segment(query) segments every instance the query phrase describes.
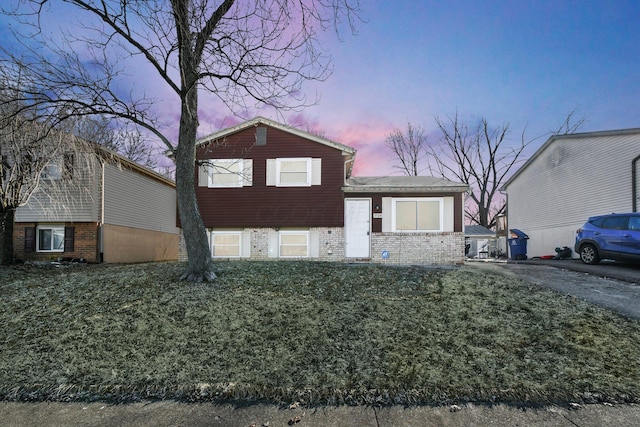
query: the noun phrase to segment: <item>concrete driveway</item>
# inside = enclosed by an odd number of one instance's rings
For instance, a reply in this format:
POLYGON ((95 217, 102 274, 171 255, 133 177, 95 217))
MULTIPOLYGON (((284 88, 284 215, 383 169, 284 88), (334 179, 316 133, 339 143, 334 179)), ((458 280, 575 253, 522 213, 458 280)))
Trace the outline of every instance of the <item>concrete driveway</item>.
POLYGON ((635 265, 611 263, 604 263, 597 265, 586 265, 577 260, 538 260, 534 260, 511 262, 468 262, 464 268, 479 268, 519 278, 537 285, 553 289, 559 292, 577 297, 597 305, 614 310, 627 317, 640 319, 640 266, 635 265))

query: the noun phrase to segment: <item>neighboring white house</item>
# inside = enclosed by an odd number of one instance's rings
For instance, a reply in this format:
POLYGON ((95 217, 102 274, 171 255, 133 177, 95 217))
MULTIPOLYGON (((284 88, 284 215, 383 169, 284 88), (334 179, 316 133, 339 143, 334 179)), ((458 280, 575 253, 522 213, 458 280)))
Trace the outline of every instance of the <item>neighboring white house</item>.
POLYGON ((506 192, 508 204, 507 219, 509 229, 520 229, 529 236, 527 254, 529 258, 539 256, 555 254, 555 248, 566 246, 573 248, 576 230, 583 225, 588 217, 602 214, 638 211, 640 200, 640 128, 632 129, 605 131, 553 136, 503 185, 502 190, 506 192))

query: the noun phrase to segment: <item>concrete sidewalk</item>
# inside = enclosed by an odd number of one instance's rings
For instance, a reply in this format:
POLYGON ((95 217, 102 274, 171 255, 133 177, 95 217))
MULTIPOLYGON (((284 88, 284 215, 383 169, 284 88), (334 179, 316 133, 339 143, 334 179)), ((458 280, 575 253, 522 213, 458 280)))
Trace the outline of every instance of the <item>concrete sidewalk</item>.
POLYGON ((376 427, 399 426, 560 426, 598 427, 603 426, 640 426, 640 405, 581 405, 573 407, 550 406, 536 409, 514 407, 505 405, 485 406, 468 405, 431 407, 408 407, 396 406, 379 408, 371 407, 330 407, 282 409, 272 405, 261 404, 238 406, 227 404, 192 404, 169 401, 111 405, 101 403, 24 403, 0 402, 0 424, 4 426, 128 426, 145 427, 180 426, 243 427, 310 426, 367 426, 376 427))

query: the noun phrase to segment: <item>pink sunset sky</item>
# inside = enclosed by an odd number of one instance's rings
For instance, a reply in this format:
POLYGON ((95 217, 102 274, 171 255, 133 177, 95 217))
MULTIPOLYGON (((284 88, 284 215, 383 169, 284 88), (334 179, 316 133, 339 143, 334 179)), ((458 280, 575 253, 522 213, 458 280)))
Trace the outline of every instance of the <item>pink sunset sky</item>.
MULTIPOLYGON (((201 98, 199 135, 203 136, 259 115, 306 130, 321 132, 326 138, 358 149, 354 172, 358 176, 399 174, 393 156, 384 145, 385 138, 394 128, 405 129, 408 123, 424 128, 434 144, 438 137, 434 117, 445 118, 456 113, 463 122, 473 125, 483 116, 495 127, 508 123, 514 143, 518 143, 524 129, 527 140, 534 140, 529 155, 546 140, 550 131, 557 129, 571 111, 586 119, 582 132, 640 127, 640 2, 632 0, 574 2, 566 0, 510 0, 394 1, 368 0, 362 2, 364 22, 358 23, 356 36, 344 30, 339 40, 332 31, 322 34, 322 45, 332 58, 333 74, 325 82, 311 82, 303 87, 309 99, 320 96, 317 104, 298 111, 276 113, 260 106, 235 117, 220 103, 205 97, 201 98)), ((154 93, 164 123, 177 132, 179 105, 175 96, 168 94, 151 80, 132 69, 130 85, 154 93)), ((70 19, 52 20, 51 28, 69 26, 70 19)), ((0 36, 4 39, 7 35, 4 23, 0 21, 0 36)))
MULTIPOLYGON (((587 119, 580 132, 640 127, 640 2, 621 0, 615 2, 593 1, 582 3, 561 0, 521 1, 371 1, 363 2, 363 19, 356 35, 344 34, 340 42, 331 33, 325 34, 325 46, 333 58, 333 74, 327 81, 305 85, 310 97, 319 92, 321 102, 300 112, 284 113, 284 118, 258 110, 251 112, 304 129, 321 130, 327 138, 358 149, 354 173, 361 176, 398 174, 393 156, 384 145, 385 138, 394 128, 405 129, 408 123, 424 128, 433 143, 438 143, 434 117, 446 118, 458 112, 460 118, 471 125, 484 116, 495 127, 509 123, 513 143, 519 143, 523 130, 527 140, 533 140, 528 155, 542 145, 552 131, 558 129, 569 113, 575 110, 578 117, 587 119)), ((201 124, 201 134, 219 130, 221 123, 216 121, 201 124)), ((215 118, 224 117, 216 109, 215 118)))

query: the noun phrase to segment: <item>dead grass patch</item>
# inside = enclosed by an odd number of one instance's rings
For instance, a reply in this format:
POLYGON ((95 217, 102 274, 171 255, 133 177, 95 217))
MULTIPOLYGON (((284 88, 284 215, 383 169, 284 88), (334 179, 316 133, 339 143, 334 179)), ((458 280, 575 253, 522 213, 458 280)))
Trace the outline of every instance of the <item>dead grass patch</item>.
POLYGON ((562 401, 637 401, 640 394, 640 324, 609 311, 511 278, 464 269, 433 269, 304 262, 219 262, 220 280, 215 285, 195 285, 176 281, 183 266, 174 263, 125 266, 82 266, 71 268, 12 267, 0 270, 0 399, 44 400, 101 399, 126 400, 161 398, 193 400, 245 399, 314 404, 403 404, 459 401, 544 403, 562 401))

